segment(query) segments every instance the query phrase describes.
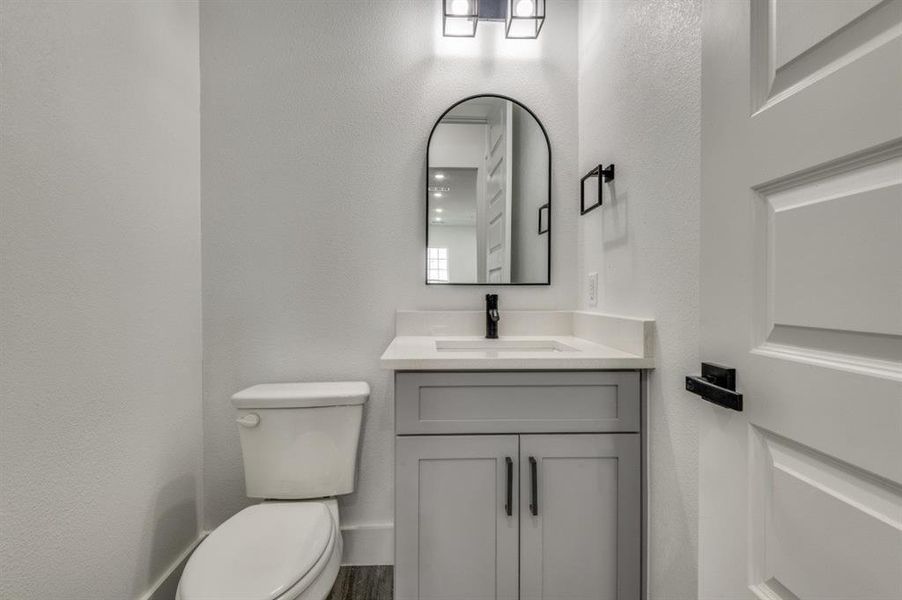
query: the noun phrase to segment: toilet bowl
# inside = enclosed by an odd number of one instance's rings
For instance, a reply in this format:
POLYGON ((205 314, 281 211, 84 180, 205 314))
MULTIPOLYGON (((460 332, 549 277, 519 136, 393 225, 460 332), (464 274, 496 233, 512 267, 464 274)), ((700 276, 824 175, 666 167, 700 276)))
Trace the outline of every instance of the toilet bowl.
POLYGON ((232 517, 211 533, 191 556, 179 584, 176 600, 321 600, 327 596, 334 582, 341 561, 342 541, 339 527, 337 501, 331 499, 323 501, 266 502, 246 508, 232 517))
POLYGON ((370 390, 365 382, 262 384, 242 391, 232 397, 239 427, 248 496, 267 500, 242 510, 214 530, 196 549, 183 569, 176 600, 325 600, 338 574, 343 548, 336 496, 353 492, 362 409, 370 390))

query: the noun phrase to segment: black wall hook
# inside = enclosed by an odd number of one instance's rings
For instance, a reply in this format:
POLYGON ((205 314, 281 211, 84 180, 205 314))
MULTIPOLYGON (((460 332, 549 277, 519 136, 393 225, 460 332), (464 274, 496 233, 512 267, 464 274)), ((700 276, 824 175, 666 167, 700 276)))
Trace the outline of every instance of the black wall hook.
POLYGON ((606 169, 600 164, 581 178, 580 205, 580 214, 583 215, 601 206, 603 202, 603 183, 608 183, 614 179, 615 173, 615 164, 610 164, 606 169), (588 207, 585 204, 585 181, 592 177, 599 177, 598 194, 597 202, 588 207))

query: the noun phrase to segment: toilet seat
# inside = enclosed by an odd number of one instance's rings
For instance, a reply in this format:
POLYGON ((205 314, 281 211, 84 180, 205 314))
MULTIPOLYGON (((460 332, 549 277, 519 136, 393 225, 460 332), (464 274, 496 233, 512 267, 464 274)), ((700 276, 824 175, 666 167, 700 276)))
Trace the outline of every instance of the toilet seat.
POLYGON ((340 561, 341 541, 339 529, 326 503, 318 501, 300 502, 268 502, 246 508, 232 517, 211 533, 200 545, 191 557, 181 578, 178 595, 178 600, 294 600, 308 596, 305 592, 322 586, 316 585, 321 576, 328 592, 340 561))

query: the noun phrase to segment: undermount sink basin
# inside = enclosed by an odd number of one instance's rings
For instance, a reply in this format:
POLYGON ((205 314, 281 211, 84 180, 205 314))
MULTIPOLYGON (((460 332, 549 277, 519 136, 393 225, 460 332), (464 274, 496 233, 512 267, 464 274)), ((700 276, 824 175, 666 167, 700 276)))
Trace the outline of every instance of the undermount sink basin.
POLYGON ((479 340, 435 340, 436 350, 442 352, 481 351, 528 352, 535 353, 580 352, 575 348, 555 340, 548 339, 524 340, 483 339, 479 340))

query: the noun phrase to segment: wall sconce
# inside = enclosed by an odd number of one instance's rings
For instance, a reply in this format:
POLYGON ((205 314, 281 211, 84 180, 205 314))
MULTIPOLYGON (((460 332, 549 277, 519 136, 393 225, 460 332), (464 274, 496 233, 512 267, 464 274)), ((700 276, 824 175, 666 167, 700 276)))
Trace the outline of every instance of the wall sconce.
POLYGON ((545 20, 545 0, 507 0, 507 10, 505 22, 506 37, 514 39, 534 39, 538 37, 545 20))
POLYGON ((442 0, 443 4, 443 35, 446 37, 475 37, 479 14, 479 0, 442 0))
POLYGON ((545 20, 545 0, 442 0, 443 36, 448 37, 475 37, 479 20, 505 22, 505 34, 508 39, 534 39, 538 37, 545 20))

